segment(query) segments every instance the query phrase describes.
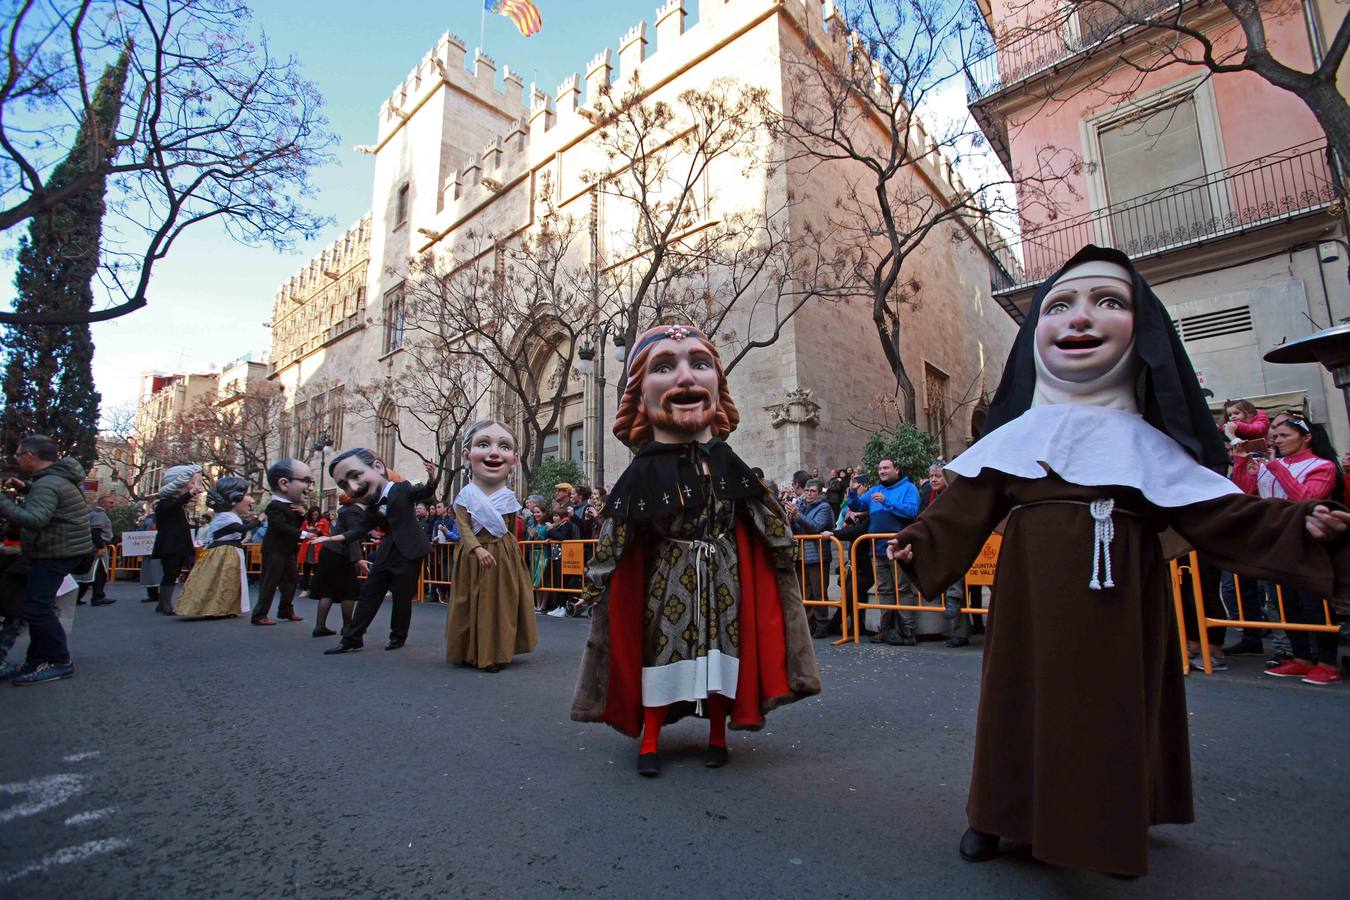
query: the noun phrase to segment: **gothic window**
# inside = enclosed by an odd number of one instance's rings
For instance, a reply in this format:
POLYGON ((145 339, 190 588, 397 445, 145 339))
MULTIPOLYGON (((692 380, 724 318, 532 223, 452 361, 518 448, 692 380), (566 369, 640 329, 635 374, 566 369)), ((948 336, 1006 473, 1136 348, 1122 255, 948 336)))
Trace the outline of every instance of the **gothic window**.
POLYGON ((925 431, 937 438, 941 454, 945 459, 948 455, 948 445, 946 431, 949 379, 947 375, 930 365, 925 364, 925 384, 926 412, 925 431))
POLYGON ((399 285, 385 294, 384 301, 384 319, 383 352, 387 354, 399 349, 403 346, 405 330, 405 302, 403 285, 399 285))
POLYGON ((406 183, 398 189, 396 201, 395 217, 394 221, 396 226, 404 224, 407 220, 409 210, 408 209, 409 194, 410 186, 406 183))
POLYGON ((394 465, 398 411, 392 400, 386 400, 380 407, 377 414, 378 424, 376 440, 376 455, 391 469, 394 465))

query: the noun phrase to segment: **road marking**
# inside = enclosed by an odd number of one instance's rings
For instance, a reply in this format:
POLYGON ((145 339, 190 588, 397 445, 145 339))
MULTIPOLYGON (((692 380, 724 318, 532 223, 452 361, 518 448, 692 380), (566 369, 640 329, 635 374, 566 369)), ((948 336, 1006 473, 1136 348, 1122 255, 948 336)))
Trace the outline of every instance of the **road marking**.
POLYGON ((76 774, 58 774, 23 782, 0 785, 0 795, 21 796, 29 795, 31 799, 0 811, 0 825, 20 817, 32 816, 65 803, 81 792, 84 776, 76 774))
POLYGON ((69 827, 86 824, 106 817, 115 812, 115 808, 110 807, 100 809, 76 814, 69 817, 64 822, 65 826, 69 827))
POLYGON ((107 838, 88 842, 79 845, 63 848, 45 856, 39 861, 28 865, 0 877, 0 884, 12 882, 32 874, 47 872, 53 866, 67 865, 128 847, 131 841, 119 838, 107 838))
POLYGON ((97 757, 101 755, 100 751, 89 751, 80 753, 68 755, 62 758, 65 763, 75 763, 80 762, 97 757))

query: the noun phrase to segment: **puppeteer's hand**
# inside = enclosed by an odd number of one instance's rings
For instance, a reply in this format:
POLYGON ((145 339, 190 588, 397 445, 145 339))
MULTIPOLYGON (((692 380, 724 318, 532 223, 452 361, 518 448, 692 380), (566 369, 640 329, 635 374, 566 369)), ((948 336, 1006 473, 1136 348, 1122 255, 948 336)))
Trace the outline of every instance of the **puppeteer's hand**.
POLYGON ((429 479, 434 478, 436 474, 437 469, 435 464, 427 460, 424 464, 424 468, 429 479))
POLYGON ((1310 535, 1316 540, 1323 542, 1330 542, 1342 537, 1350 530, 1350 512, 1340 511, 1334 511, 1323 505, 1317 505, 1312 513, 1306 517, 1305 524, 1310 535))
POLYGON ((496 566, 496 562, 490 552, 482 546, 475 548, 474 553, 481 566, 486 569, 491 569, 496 566))
POLYGON ((888 541, 887 546, 887 558, 908 564, 912 562, 914 557, 912 545, 907 544, 902 547, 897 539, 893 538, 888 541))
POLYGON ((370 564, 368 560, 362 559, 357 562, 359 571, 362 576, 368 576, 369 572, 370 564))

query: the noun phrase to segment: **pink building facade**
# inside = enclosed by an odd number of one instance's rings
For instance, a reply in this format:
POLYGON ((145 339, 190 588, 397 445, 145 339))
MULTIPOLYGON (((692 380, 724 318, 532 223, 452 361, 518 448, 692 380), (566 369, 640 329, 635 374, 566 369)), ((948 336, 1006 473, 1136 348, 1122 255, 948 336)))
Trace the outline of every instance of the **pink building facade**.
MULTIPOLYGON (((1315 420, 1329 423, 1338 447, 1350 446, 1345 400, 1319 366, 1275 365, 1261 359, 1272 347, 1350 317, 1343 192, 1329 162, 1323 131, 1302 102, 1251 73, 1211 75, 1198 67, 1171 64, 1152 71, 1157 35, 1127 27, 1104 5, 1018 0, 980 0, 995 39, 995 52, 971 66, 967 93, 972 113, 1007 168, 1018 175, 1065 173, 1052 187, 1049 204, 1028 189, 1019 191, 1022 275, 996 291, 997 298, 1016 316, 1024 312, 1035 286, 1087 242, 1118 247, 1131 255, 1167 306, 1215 403, 1244 396, 1265 407, 1307 405, 1315 420)), ((1335 6, 1282 1, 1269 3, 1265 24, 1273 54, 1286 64, 1308 69, 1345 12, 1335 6)), ((1222 4, 1206 4, 1185 15, 1214 41, 1220 52, 1238 39, 1235 24, 1222 4)), ((1176 0, 1132 0, 1141 13, 1176 9, 1176 0)))

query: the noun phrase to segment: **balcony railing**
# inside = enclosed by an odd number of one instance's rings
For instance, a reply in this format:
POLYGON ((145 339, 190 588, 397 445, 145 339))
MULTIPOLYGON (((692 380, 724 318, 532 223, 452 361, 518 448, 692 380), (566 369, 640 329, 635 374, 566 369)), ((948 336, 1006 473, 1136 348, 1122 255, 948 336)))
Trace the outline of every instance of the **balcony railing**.
POLYGON ((1044 280, 1087 243, 1116 247, 1136 260, 1189 246, 1245 233, 1283 221, 1320 211, 1343 199, 1329 168, 1325 143, 1320 141, 1289 149, 1060 222, 1052 222, 1038 228, 1024 226, 1022 244, 1024 268, 1021 283, 994 292, 1009 293, 1044 280))
MULTIPOLYGON (((1014 26, 1006 39, 998 42, 996 49, 968 65, 969 102, 973 104, 1006 88, 1035 76, 1078 54, 1087 50, 1128 27, 1129 23, 1114 6, 1103 3, 1086 3, 1069 10, 1061 8, 1042 19, 1024 26, 1014 26)), ((1180 5, 1181 0, 1115 0, 1115 4, 1129 15, 1137 17, 1150 16, 1180 5)))

